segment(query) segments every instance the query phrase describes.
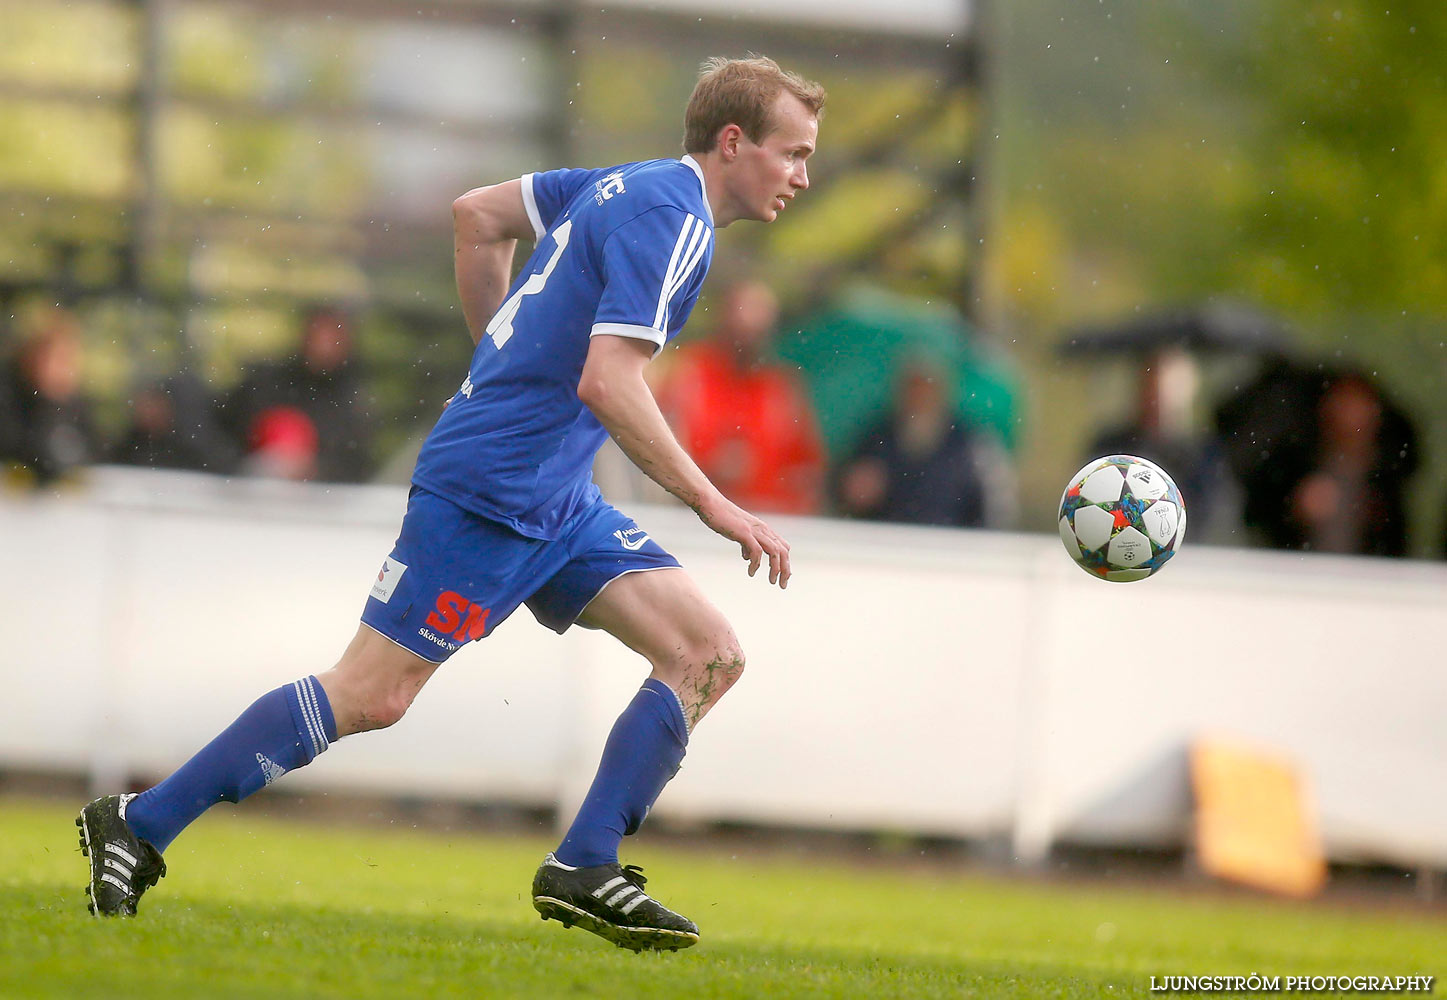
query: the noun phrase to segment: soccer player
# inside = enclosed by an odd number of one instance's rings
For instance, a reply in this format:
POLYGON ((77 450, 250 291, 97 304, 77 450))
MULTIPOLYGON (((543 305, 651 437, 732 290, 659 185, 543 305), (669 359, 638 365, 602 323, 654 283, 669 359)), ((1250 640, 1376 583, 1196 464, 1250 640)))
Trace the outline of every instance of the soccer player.
POLYGON ((602 496, 590 478, 593 456, 609 435, 644 472, 692 508, 709 528, 738 544, 752 576, 767 558, 769 584, 788 585, 790 547, 773 529, 723 496, 676 442, 643 378, 644 367, 685 324, 710 264, 714 230, 744 219, 771 222, 808 183, 806 163, 815 148, 824 90, 762 57, 707 61, 685 112, 684 158, 536 173, 466 193, 454 202, 455 270, 464 315, 476 346, 469 371, 422 448, 398 540, 372 585, 357 633, 335 667, 265 694, 175 773, 141 795, 108 795, 87 805, 76 820, 90 863, 91 912, 133 916, 140 896, 166 873, 162 853, 182 830, 218 801, 238 802, 287 771, 306 765, 340 737, 397 723, 433 672, 462 644, 485 637, 524 602, 541 623, 561 633, 574 623, 606 631, 646 658, 653 669, 608 736, 594 782, 569 830, 536 872, 532 901, 542 917, 580 926, 632 950, 685 948, 698 941, 696 924, 646 895, 638 868, 618 864, 619 841, 636 830, 681 762, 690 733, 741 675, 745 659, 730 625, 668 552, 602 496), (533 253, 509 287, 514 248, 518 239, 535 240, 533 253))

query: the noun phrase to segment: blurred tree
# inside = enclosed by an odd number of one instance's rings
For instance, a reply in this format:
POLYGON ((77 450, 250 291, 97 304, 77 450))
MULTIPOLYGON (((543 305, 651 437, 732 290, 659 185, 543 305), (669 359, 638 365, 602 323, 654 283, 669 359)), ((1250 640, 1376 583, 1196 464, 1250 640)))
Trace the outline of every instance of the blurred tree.
POLYGON ((1447 193, 1440 164, 1447 160, 1446 6, 1418 0, 1388 8, 1360 0, 1227 0, 1219 4, 1128 0, 1088 5, 1049 0, 1026 13, 1004 4, 995 58, 999 142, 994 163, 995 236, 988 258, 989 318, 1018 334, 1044 403, 1037 401, 1024 496, 1050 497, 1093 428, 1122 415, 1100 411, 1099 398, 1124 400, 1124 394, 1094 392, 1050 354, 1052 336, 1084 319, 1106 321, 1141 308, 1224 297, 1255 302, 1296 322, 1304 351, 1349 358, 1380 376, 1431 431, 1424 442, 1429 467, 1419 479, 1418 516, 1447 486, 1447 357, 1440 330, 1447 321, 1447 193))

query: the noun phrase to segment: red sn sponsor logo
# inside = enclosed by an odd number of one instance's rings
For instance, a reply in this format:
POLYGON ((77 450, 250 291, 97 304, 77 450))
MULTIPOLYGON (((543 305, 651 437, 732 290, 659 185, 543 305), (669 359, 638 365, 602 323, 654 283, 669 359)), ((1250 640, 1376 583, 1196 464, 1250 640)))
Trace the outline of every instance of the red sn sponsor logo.
POLYGON ((462 642, 479 639, 484 635, 490 609, 481 607, 454 591, 446 591, 438 596, 435 608, 426 618, 426 624, 441 633, 450 635, 455 641, 462 642))

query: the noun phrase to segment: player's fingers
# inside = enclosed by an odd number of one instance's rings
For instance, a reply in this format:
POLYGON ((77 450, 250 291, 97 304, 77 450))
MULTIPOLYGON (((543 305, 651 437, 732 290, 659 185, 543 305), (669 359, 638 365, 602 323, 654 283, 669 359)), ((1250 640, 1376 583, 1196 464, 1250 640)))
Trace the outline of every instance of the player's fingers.
POLYGON ((787 586, 787 581, 790 574, 789 561, 789 548, 786 542, 771 530, 765 529, 763 533, 765 547, 769 557, 770 572, 769 579, 771 584, 778 584, 782 587, 787 586))
POLYGON ((743 557, 749 561, 748 574, 752 577, 757 573, 762 561, 764 550, 755 539, 751 537, 741 543, 743 557))
POLYGON ((764 531, 773 543, 784 551, 788 551, 790 547, 787 541, 778 532, 768 525, 763 525, 764 531))

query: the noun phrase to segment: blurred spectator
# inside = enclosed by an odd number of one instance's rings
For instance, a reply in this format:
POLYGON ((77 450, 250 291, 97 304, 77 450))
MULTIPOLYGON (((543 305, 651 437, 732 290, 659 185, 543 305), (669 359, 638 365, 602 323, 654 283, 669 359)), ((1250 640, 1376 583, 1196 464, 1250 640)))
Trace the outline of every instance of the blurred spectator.
MULTIPOLYGON (((336 482, 356 482, 369 478, 373 466, 371 421, 354 353, 351 318, 341 310, 327 307, 310 311, 304 319, 299 352, 291 358, 250 366, 227 401, 225 417, 235 440, 250 453, 258 439, 277 433, 274 426, 261 427, 258 420, 278 407, 296 411, 307 419, 316 438, 313 478, 336 482)), ((282 435, 294 440, 296 420, 283 418, 294 427, 282 435)))
POLYGON ((1215 412, 1218 435, 1242 493, 1242 520, 1257 543, 1276 548, 1292 548, 1294 540, 1288 525, 1288 495, 1309 461, 1315 437, 1314 409, 1322 384, 1322 373, 1294 364, 1283 355, 1274 355, 1256 377, 1220 404, 1215 412))
POLYGON ((1405 415, 1391 406, 1374 382, 1361 373, 1350 372, 1335 376, 1328 382, 1316 406, 1317 434, 1313 458, 1287 499, 1290 507, 1289 527, 1296 533, 1296 547, 1325 552, 1404 557, 1407 549, 1405 484, 1416 467, 1415 433, 1405 415))
POLYGON ((1148 357, 1140 376, 1135 410, 1129 422, 1102 432, 1089 447, 1090 457, 1118 454, 1141 456, 1166 470, 1181 490, 1189 514, 1192 531, 1197 540, 1226 541, 1239 524, 1238 490, 1218 441, 1193 430, 1194 411, 1199 379, 1195 359, 1182 348, 1161 350, 1148 357))
POLYGON ((1220 408, 1217 421, 1230 447, 1232 461, 1245 492, 1245 522, 1271 547, 1398 557, 1407 553, 1405 487, 1417 464, 1416 435, 1410 419, 1362 372, 1321 373, 1278 359, 1257 379, 1220 408))
POLYGON ((262 412, 253 420, 248 441, 247 455, 243 468, 248 474, 266 478, 303 481, 317 478, 320 441, 316 425, 306 413, 296 407, 276 406, 262 412))
POLYGON ((991 449, 984 435, 967 429, 957 416, 944 369, 934 362, 917 356, 902 365, 897 379, 892 411, 870 429, 836 475, 837 506, 843 515, 867 519, 953 526, 983 526, 989 522, 991 449))
POLYGON ((187 370, 168 377, 143 384, 130 401, 130 424, 112 452, 112 460, 118 463, 154 467, 227 473, 236 469, 238 450, 218 423, 213 403, 203 384, 187 370))
POLYGON ((90 402, 82 390, 82 366, 84 350, 78 321, 70 311, 56 308, 45 311, 33 333, 22 339, 15 354, 0 366, 0 462, 10 465, 18 482, 46 485, 97 459, 100 444, 93 422, 90 402))
POLYGON ((748 510, 809 515, 820 511, 825 470, 824 451, 811 403, 797 377, 769 354, 779 315, 777 298, 765 284, 748 280, 725 289, 717 328, 712 338, 683 348, 665 375, 656 395, 682 445, 724 494, 748 510))

